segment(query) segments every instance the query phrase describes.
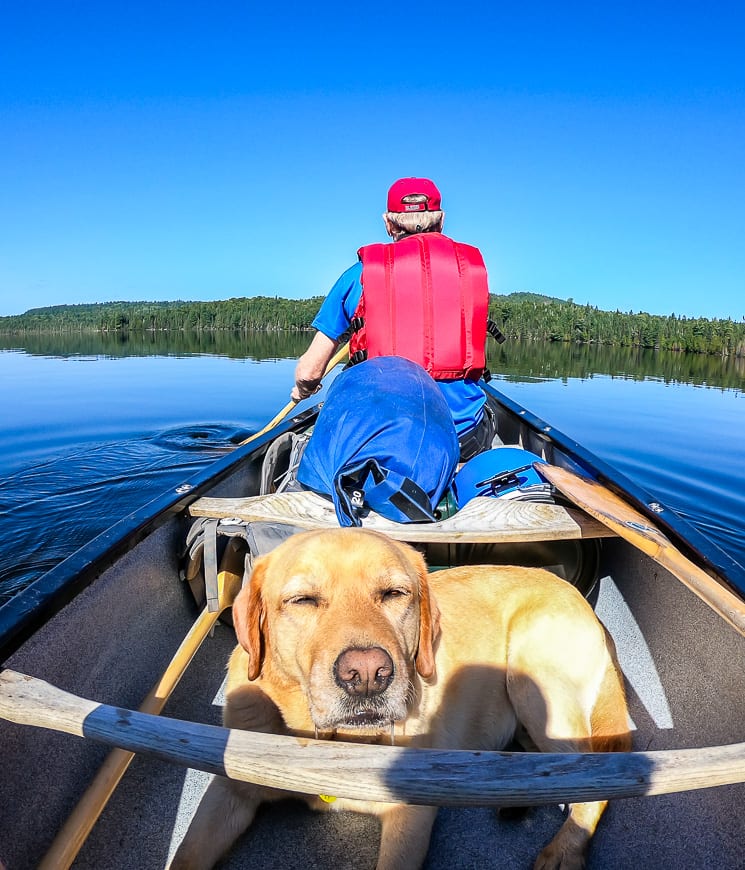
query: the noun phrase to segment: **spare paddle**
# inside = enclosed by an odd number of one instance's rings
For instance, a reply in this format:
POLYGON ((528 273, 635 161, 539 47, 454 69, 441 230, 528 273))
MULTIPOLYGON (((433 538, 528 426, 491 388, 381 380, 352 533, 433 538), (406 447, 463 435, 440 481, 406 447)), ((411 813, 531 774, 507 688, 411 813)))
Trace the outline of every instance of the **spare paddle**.
MULTIPOLYGON (((111 752, 75 808, 56 836, 49 850, 39 866, 39 870, 58 870, 70 867, 133 758, 135 753, 118 748, 111 752)), ((230 606, 241 585, 243 567, 242 563, 222 565, 218 575, 218 608, 214 611, 204 610, 197 619, 158 682, 139 708, 140 712, 158 715, 183 675, 187 667, 223 611, 230 606)), ((290 402, 261 430, 240 443, 239 447, 255 440, 275 426, 295 407, 296 402, 290 402)), ((330 360, 324 372, 323 378, 348 355, 348 344, 344 344, 330 360)))
POLYGON ((668 570, 678 579, 741 634, 745 636, 745 603, 681 553, 667 537, 644 515, 599 482, 566 469, 544 463, 534 463, 535 469, 575 504, 668 570))
MULTIPOLYGON (((294 401, 290 401, 285 407, 260 430, 242 441, 236 446, 243 446, 257 439, 268 432, 279 423, 296 407, 298 403, 294 401)), ((322 379, 334 368, 341 362, 348 358, 349 346, 348 342, 339 348, 326 367, 322 379)))
MULTIPOLYGON (((48 851, 38 866, 40 870, 65 870, 71 866, 95 824, 134 757, 134 752, 115 747, 107 757, 69 817, 57 833, 48 851)), ((218 573, 218 609, 212 613, 205 607, 182 642, 165 671, 139 708, 139 712, 158 716, 190 663, 222 612, 230 606, 241 587, 243 576, 243 554, 228 548, 218 573)))

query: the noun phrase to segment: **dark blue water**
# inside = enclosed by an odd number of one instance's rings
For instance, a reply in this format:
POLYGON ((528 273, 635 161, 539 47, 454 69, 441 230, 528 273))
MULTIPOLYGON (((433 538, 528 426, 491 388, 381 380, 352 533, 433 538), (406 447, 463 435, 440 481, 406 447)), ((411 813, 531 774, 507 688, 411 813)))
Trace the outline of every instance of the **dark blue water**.
POLYGON ((745 391, 667 382, 653 378, 642 380, 602 376, 578 380, 501 384, 503 391, 625 473, 706 534, 740 563, 745 565, 745 486, 745 391))
POLYGON ((214 356, 82 357, 48 357, 8 351, 0 353, 0 522, 4 531, 0 548, 0 603, 123 516, 183 481, 268 421, 287 400, 285 394, 295 364, 290 360, 256 362, 214 356))
MULTIPOLYGON (((43 355, 17 351, 0 351, 0 520, 3 532, 0 554, 0 600, 6 598, 112 524, 115 520, 181 482, 268 421, 287 402, 294 366, 294 359, 253 360, 214 355, 167 356, 43 355)), ((742 436, 745 396, 742 385, 719 386, 639 373, 628 374, 614 361, 615 374, 607 374, 608 364, 585 362, 578 375, 575 364, 563 371, 530 364, 521 357, 516 371, 494 378, 498 388, 598 454, 697 526, 742 564, 745 560, 745 440, 742 436)))

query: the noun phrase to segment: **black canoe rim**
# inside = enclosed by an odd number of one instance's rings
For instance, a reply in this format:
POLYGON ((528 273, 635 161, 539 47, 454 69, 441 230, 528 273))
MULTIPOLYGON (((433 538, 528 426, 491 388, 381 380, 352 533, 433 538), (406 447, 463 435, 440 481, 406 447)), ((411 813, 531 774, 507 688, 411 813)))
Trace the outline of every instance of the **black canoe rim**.
MULTIPOLYGON (((181 513, 207 490, 232 473, 246 458, 283 432, 305 427, 321 408, 319 404, 285 420, 262 436, 220 458, 178 486, 170 488, 158 497, 120 520, 28 586, 0 608, 0 666, 27 639, 114 563, 119 557, 173 517, 181 513)), ((657 503, 647 492, 589 451, 487 383, 484 387, 486 394, 530 428, 536 436, 554 446, 581 470, 624 498, 661 528, 681 552, 741 597, 745 594, 745 569, 681 517, 663 506, 661 512, 651 509, 650 504, 657 503)))
POLYGON ((669 537, 676 548, 717 580, 727 586, 741 598, 745 598, 745 568, 699 531, 691 524, 611 465, 605 462, 575 440, 570 438, 488 384, 484 386, 485 392, 523 421, 542 439, 551 443, 574 462, 580 470, 627 501, 669 537))
POLYGON ((290 416, 263 435, 217 459, 208 466, 121 519, 22 590, 0 608, 0 667, 16 649, 114 563, 120 557, 173 517, 183 512, 209 489, 230 475, 248 456, 264 447, 279 434, 292 429, 301 429, 316 415, 321 407, 320 403, 304 412, 290 416))

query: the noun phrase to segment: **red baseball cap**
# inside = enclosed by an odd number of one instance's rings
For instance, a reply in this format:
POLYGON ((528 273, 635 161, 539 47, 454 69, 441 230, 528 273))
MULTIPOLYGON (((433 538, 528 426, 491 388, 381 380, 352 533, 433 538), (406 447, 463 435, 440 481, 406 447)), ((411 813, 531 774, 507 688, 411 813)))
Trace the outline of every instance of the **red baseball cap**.
POLYGON ((391 212, 402 213, 422 211, 437 211, 441 209, 441 195, 435 184, 430 179, 408 177, 397 180, 389 189, 387 201, 387 211, 391 212), (409 203, 403 202, 403 198, 412 195, 423 195, 427 197, 426 201, 409 203))

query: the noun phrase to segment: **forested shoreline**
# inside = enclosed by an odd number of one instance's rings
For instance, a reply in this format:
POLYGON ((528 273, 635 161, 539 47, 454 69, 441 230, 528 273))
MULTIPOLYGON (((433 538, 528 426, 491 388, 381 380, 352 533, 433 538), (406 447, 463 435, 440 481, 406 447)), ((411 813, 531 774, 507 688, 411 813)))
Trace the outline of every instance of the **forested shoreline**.
MULTIPOLYGON (((595 307, 528 293, 490 296, 490 314, 508 339, 585 343, 730 356, 745 356, 745 321, 654 315, 642 312, 603 311, 595 307)), ((55 306, 32 309, 21 315, 0 317, 0 334, 111 333, 119 334, 184 330, 207 331, 278 331, 297 332, 309 329, 323 297, 294 300, 277 297, 259 296, 204 302, 116 302, 55 306)))

